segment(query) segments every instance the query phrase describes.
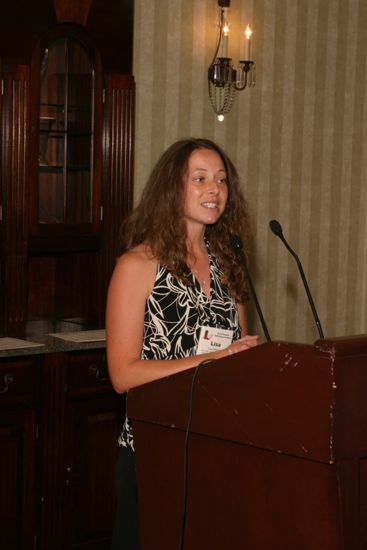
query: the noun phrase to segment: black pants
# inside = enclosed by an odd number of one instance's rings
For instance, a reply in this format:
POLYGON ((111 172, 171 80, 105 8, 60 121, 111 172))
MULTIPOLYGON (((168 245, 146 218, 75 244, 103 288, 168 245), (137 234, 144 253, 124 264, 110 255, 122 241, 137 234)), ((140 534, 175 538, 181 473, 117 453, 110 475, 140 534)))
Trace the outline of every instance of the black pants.
POLYGON ((120 447, 116 470, 117 508, 115 523, 112 542, 112 550, 139 550, 139 536, 138 513, 137 490, 134 453, 130 448, 120 447))

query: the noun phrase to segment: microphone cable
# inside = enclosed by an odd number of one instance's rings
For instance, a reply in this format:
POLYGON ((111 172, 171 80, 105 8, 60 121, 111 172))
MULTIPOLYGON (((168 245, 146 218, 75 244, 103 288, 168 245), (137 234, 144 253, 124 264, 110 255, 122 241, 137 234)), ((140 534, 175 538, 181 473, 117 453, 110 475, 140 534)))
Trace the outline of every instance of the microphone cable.
POLYGON ((183 489, 181 511, 181 523, 179 541, 178 550, 183 550, 184 546, 184 539, 186 523, 187 498, 188 486, 188 450, 191 427, 193 408, 193 401, 195 384, 197 376, 201 367, 214 361, 209 359, 200 363, 195 367, 191 382, 189 396, 189 404, 187 424, 186 426, 184 443, 183 466, 183 489))

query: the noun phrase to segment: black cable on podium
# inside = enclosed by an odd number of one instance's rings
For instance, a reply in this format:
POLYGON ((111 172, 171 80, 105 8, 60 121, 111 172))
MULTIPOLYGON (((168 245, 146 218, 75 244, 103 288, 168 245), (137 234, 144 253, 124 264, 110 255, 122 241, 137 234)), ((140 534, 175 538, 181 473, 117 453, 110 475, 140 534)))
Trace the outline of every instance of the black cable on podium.
POLYGON ((187 496, 188 484, 188 449, 191 426, 193 407, 193 401, 195 384, 198 373, 201 367, 204 365, 213 362, 210 360, 206 360, 195 367, 191 382, 189 397, 189 404, 187 425, 186 427, 184 445, 183 470, 183 493, 182 497, 181 520, 181 524, 179 540, 178 550, 183 550, 184 546, 184 539, 186 523, 187 496))

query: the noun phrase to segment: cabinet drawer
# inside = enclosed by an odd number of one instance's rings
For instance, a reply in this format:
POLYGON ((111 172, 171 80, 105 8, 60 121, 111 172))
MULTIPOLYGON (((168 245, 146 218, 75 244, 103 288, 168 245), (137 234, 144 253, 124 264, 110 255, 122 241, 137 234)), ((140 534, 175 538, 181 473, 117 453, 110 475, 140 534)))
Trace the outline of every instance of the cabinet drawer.
POLYGON ((105 350, 102 351, 97 351, 71 354, 67 356, 66 389, 66 394, 83 394, 98 393, 113 390, 109 379, 107 365, 105 350))
POLYGON ((31 404, 35 402, 39 394, 39 368, 42 358, 8 360, 0 362, 0 406, 18 405, 25 404, 31 404))

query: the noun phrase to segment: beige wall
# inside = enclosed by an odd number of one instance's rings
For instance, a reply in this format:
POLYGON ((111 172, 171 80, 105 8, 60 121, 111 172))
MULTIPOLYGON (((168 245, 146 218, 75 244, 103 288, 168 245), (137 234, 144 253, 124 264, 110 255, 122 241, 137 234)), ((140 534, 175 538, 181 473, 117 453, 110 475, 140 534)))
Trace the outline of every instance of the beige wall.
MULTIPOLYGON (((255 222, 256 244, 250 267, 272 339, 312 342, 318 337, 294 260, 268 228, 269 219, 276 218, 281 222, 287 240, 299 254, 312 291, 325 334, 330 336, 361 333, 367 333, 367 154, 367 96, 366 92, 367 16, 367 0, 231 0, 232 41, 229 54, 236 60, 239 47, 239 28, 234 21, 251 22, 254 32, 253 54, 257 69, 257 87, 237 94, 234 107, 221 124, 211 109, 207 93, 207 68, 214 53, 217 31, 217 0, 135 0, 134 74, 137 85, 135 176, 135 197, 136 201, 152 165, 161 153, 173 140, 190 135, 204 136, 215 140, 225 148, 238 167, 255 222)), ((255 320, 252 328, 259 331, 255 320)))

